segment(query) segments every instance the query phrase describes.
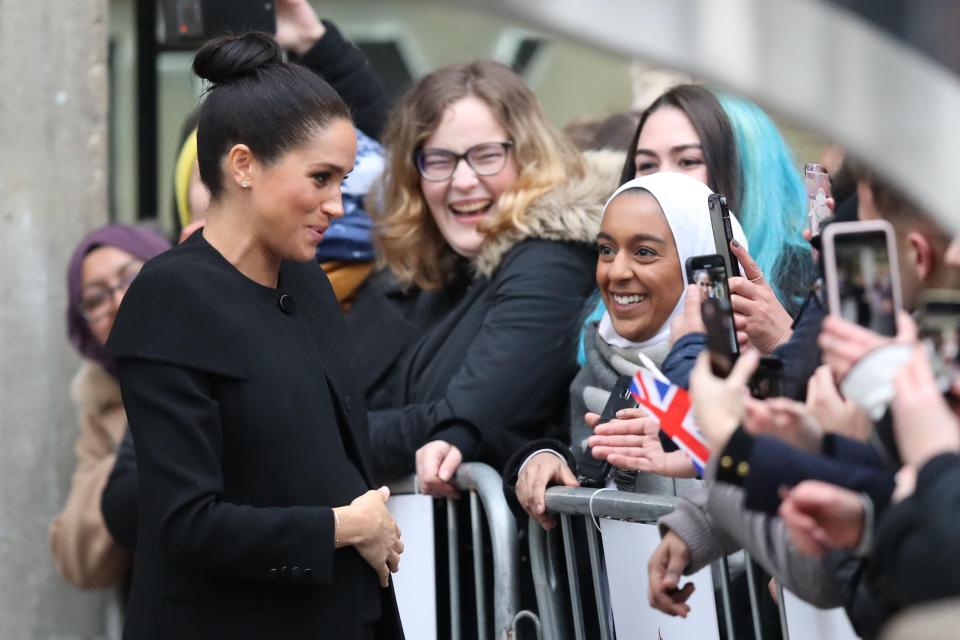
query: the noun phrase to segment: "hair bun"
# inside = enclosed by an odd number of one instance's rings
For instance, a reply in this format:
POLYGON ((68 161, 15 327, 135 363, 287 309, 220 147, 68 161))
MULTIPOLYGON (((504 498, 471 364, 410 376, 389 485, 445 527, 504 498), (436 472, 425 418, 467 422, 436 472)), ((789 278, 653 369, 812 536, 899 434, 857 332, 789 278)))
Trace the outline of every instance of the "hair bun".
POLYGON ((194 74, 214 84, 224 84, 253 74, 260 69, 281 64, 283 60, 281 48, 272 37, 262 32, 250 32, 239 35, 228 35, 215 38, 205 43, 196 54, 193 64, 194 74))

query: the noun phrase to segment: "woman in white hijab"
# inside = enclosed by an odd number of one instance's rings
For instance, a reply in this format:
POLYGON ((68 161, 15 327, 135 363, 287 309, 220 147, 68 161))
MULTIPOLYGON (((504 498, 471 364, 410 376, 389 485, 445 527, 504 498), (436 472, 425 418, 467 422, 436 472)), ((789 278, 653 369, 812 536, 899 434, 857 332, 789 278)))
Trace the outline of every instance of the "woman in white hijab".
MULTIPOLYGON (((595 412, 599 407, 587 401, 590 396, 597 397, 596 389, 610 391, 619 376, 639 366, 656 371, 671 347, 671 323, 683 315, 688 283, 685 265, 689 257, 716 253, 706 200, 712 192, 705 184, 682 174, 661 172, 632 180, 622 185, 605 204, 598 236, 597 283, 606 311, 599 320, 587 323, 584 338, 586 362, 571 385, 571 441, 574 452, 553 440, 542 440, 525 447, 514 460, 522 460, 515 481, 518 499, 527 513, 549 528, 556 523, 544 510, 544 490, 550 484, 576 485, 576 457, 583 454, 585 440, 593 433, 584 418, 589 403, 595 412)), ((640 471, 635 489, 646 493, 676 494, 674 479, 640 471)), ((746 240, 738 221, 731 219, 735 239, 746 247, 746 240)))

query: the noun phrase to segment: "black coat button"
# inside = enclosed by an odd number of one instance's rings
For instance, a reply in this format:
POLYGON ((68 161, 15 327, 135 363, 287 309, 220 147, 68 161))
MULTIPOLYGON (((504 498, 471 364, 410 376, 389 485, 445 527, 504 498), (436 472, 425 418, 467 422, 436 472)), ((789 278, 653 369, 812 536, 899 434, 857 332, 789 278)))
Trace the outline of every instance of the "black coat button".
POLYGON ((306 578, 310 578, 312 574, 312 570, 309 568, 304 568, 303 571, 303 577, 306 578))
POLYGON ((268 572, 269 577, 272 579, 276 579, 279 575, 279 571, 275 568, 271 568, 268 572))
POLYGON ((349 396, 345 396, 343 397, 343 401, 344 407, 346 412, 349 413, 351 412, 351 400, 349 396))
POLYGON ((280 568, 280 574, 282 578, 288 578, 290 573, 289 568, 290 567, 284 566, 280 568))
POLYGON ((302 573, 301 568, 298 566, 294 566, 291 570, 290 574, 292 578, 297 579, 301 577, 302 573))
POLYGON ((278 304, 281 309, 285 314, 289 315, 293 315, 296 310, 296 304, 292 296, 288 294, 282 294, 278 300, 278 304))

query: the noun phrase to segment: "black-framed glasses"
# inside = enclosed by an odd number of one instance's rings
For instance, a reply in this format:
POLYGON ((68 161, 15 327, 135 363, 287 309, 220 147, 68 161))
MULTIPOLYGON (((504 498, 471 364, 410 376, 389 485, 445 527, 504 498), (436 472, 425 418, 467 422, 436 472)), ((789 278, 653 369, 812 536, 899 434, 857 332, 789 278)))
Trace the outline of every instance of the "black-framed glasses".
POLYGON ((506 165, 509 150, 513 145, 513 141, 483 143, 475 145, 462 154, 457 154, 449 150, 430 148, 420 149, 415 152, 414 159, 421 176, 425 179, 431 181, 444 181, 450 179, 454 173, 461 160, 465 160, 474 172, 480 176, 490 176, 499 173, 506 165))
POLYGON ((85 288, 79 303, 80 313, 87 322, 95 322, 108 315, 116 293, 125 293, 140 272, 143 263, 135 261, 121 267, 116 273, 116 284, 112 285, 100 282, 90 285, 85 288))

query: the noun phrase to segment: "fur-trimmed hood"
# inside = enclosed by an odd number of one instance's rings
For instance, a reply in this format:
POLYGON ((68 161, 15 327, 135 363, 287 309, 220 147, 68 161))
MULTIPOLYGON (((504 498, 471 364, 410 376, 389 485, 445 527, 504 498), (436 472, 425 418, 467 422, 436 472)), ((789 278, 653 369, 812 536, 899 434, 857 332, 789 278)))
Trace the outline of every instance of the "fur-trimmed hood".
POLYGON ((503 232, 485 242, 473 264, 475 274, 479 276, 491 276, 498 268, 505 254, 516 245, 525 240, 532 238, 561 241, 594 242, 598 232, 603 205, 618 186, 624 160, 623 152, 602 150, 585 152, 586 175, 583 179, 563 183, 534 201, 526 217, 527 229, 503 232))
POLYGON ((97 413, 122 404, 122 399, 119 384, 101 365, 92 361, 85 360, 73 378, 70 387, 70 394, 72 399, 77 406, 97 413))

